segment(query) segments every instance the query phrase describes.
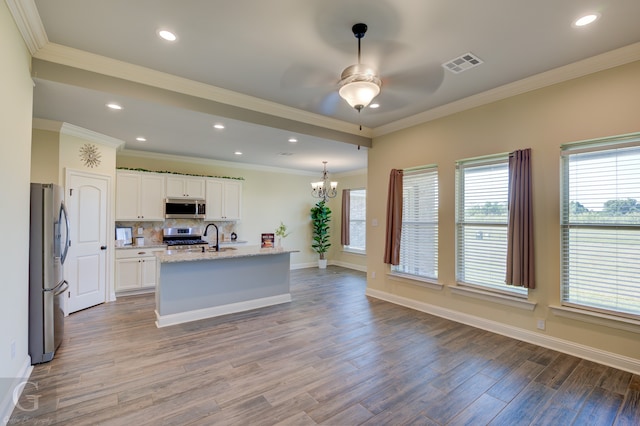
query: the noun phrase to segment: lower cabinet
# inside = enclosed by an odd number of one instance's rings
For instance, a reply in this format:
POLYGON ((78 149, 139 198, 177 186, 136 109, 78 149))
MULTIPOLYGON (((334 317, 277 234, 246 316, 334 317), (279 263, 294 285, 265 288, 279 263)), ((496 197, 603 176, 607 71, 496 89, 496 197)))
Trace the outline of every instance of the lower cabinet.
POLYGON ((157 260, 153 252, 164 251, 164 248, 160 248, 146 249, 143 248, 139 249, 124 249, 116 250, 115 279, 115 287, 116 293, 143 291, 154 290, 156 285, 156 270, 157 260))

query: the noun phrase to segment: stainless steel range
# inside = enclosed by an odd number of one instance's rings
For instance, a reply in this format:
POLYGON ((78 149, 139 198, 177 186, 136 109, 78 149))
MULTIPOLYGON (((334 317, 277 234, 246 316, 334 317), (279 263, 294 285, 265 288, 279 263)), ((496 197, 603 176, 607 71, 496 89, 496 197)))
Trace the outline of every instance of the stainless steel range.
POLYGON ((163 228, 163 243, 166 244, 168 249, 175 250, 189 250, 205 248, 209 245, 208 242, 202 239, 201 230, 198 228, 163 228))

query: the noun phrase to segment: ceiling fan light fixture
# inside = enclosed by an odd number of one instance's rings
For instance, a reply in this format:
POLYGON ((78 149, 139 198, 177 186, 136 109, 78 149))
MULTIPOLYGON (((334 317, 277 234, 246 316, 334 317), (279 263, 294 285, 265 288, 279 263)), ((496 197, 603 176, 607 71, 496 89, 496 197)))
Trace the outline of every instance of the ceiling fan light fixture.
POLYGON ((380 86, 374 82, 368 81, 355 81, 342 86, 339 90, 340 96, 352 107, 359 111, 369 105, 372 100, 380 93, 380 86))
POLYGON ((363 108, 367 107, 374 98, 380 93, 381 85, 381 81, 372 67, 360 64, 349 66, 343 71, 339 85, 339 95, 352 107, 359 111, 363 108))
POLYGON ((355 37, 358 41, 358 63, 348 67, 342 72, 341 79, 339 83, 339 94, 348 104, 359 112, 364 108, 368 106, 373 99, 380 93, 381 85, 381 81, 373 67, 367 65, 361 64, 360 60, 361 56, 361 39, 365 36, 367 29, 367 25, 363 23, 353 24, 352 31, 355 37))

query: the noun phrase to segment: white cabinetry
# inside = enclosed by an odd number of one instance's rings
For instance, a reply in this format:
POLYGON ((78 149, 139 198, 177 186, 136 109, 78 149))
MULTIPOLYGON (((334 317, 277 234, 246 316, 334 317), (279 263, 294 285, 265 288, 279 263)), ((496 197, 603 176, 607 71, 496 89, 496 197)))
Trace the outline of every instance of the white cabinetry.
POLYGON ((154 289, 156 285, 156 269, 157 261, 154 252, 160 251, 164 251, 164 248, 155 248, 147 249, 141 248, 139 249, 122 249, 116 250, 116 275, 115 284, 116 292, 129 292, 154 289))
POLYGON ((116 171, 116 220, 120 221, 129 220, 161 221, 164 220, 164 196, 165 191, 164 180, 164 176, 159 174, 142 172, 122 171, 116 171))
POLYGON ((166 194, 167 198, 194 198, 205 199, 205 178, 193 177, 177 175, 166 176, 166 194))
POLYGON ((205 220, 216 220, 233 221, 241 219, 242 189, 242 182, 226 179, 206 179, 206 215, 205 220))

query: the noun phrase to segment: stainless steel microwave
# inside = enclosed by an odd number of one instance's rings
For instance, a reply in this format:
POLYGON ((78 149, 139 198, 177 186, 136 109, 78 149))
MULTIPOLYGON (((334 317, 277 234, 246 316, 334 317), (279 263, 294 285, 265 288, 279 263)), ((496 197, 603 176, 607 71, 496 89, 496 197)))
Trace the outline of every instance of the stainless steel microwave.
POLYGON ((175 219, 179 218, 192 219, 204 219, 206 211, 205 200, 199 199, 191 199, 167 198, 165 201, 165 218, 170 218, 175 219))

